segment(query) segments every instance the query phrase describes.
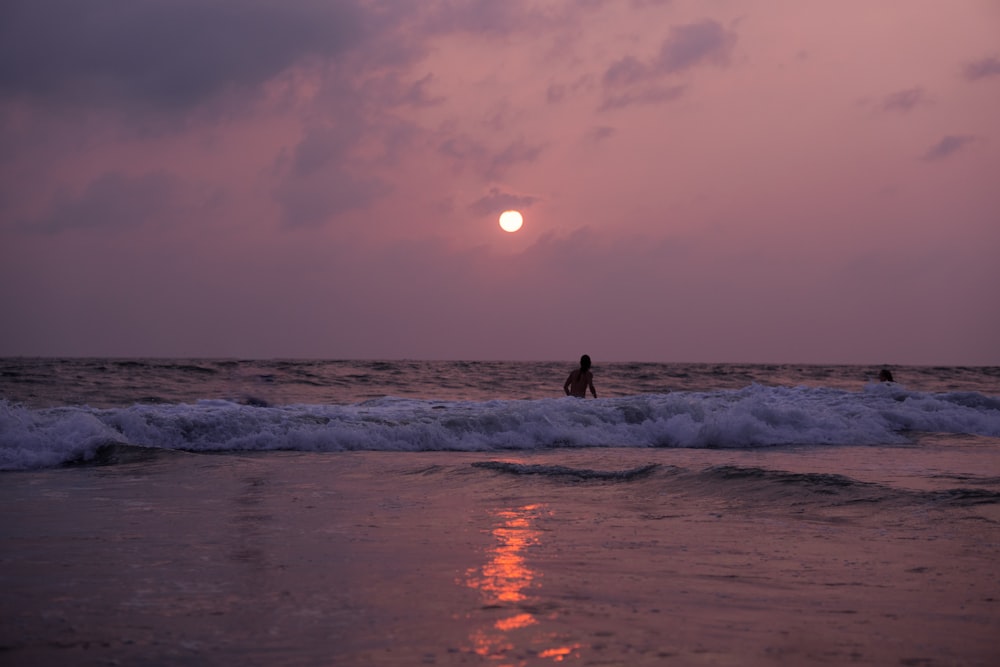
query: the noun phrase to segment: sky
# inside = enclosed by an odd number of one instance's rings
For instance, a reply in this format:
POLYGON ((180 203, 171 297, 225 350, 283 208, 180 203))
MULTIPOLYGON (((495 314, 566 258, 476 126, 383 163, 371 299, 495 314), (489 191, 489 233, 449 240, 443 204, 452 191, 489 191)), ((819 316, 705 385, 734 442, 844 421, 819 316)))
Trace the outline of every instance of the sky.
POLYGON ((0 10, 0 356, 44 356, 554 360, 697 362, 1000 365, 1000 2, 993 0, 837 2, 698 0, 5 0, 0 10), (522 211, 525 226, 509 234, 496 221, 506 208, 522 211))

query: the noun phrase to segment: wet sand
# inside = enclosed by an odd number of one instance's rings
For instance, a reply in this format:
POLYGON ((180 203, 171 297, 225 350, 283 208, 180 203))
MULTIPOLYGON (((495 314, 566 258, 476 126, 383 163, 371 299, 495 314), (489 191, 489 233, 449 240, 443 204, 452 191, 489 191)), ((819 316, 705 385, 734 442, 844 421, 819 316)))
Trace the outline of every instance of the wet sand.
MULTIPOLYGON (((857 499, 836 503, 780 497, 783 492, 727 494, 668 471, 731 464, 775 469, 850 470, 859 478, 876 469, 874 453, 840 450, 782 458, 782 451, 730 452, 631 449, 554 452, 506 456, 465 453, 392 454, 388 453, 225 455, 166 454, 131 463, 6 474, 0 478, 0 661, 13 665, 422 665, 776 665, 1000 665, 1000 514, 995 503, 948 505, 857 499), (471 465, 486 459, 603 470, 659 464, 652 474, 619 481, 545 475, 515 475, 471 465)), ((906 461, 894 475, 905 483, 906 461)))

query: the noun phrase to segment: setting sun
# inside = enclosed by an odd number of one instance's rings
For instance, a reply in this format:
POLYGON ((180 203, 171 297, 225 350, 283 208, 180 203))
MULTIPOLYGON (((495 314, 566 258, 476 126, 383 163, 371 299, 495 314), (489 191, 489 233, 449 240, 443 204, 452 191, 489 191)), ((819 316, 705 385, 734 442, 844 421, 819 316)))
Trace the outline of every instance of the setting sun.
POLYGON ((522 227, 523 219, 521 213, 515 210, 509 210, 502 213, 499 218, 499 224, 502 229, 507 232, 516 232, 522 227))

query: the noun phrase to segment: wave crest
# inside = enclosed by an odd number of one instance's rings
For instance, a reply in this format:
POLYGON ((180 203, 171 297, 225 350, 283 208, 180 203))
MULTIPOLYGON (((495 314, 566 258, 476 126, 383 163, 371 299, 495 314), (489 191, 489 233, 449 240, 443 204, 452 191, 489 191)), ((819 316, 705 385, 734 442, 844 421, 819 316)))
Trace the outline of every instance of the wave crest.
POLYGON ((92 458, 100 445, 112 443, 192 451, 258 451, 281 450, 318 451, 376 450, 389 451, 475 451, 528 450, 561 447, 650 447, 735 448, 792 445, 894 444, 907 442, 906 432, 957 433, 1000 437, 1000 400, 968 392, 939 394, 915 392, 896 387, 871 385, 860 392, 808 387, 753 387, 709 392, 677 392, 595 400, 571 398, 474 402, 382 398, 351 405, 305 405, 273 406, 216 400, 185 404, 134 405, 126 408, 98 409, 83 407, 31 409, 0 400, 0 471, 54 466, 71 460, 92 458))

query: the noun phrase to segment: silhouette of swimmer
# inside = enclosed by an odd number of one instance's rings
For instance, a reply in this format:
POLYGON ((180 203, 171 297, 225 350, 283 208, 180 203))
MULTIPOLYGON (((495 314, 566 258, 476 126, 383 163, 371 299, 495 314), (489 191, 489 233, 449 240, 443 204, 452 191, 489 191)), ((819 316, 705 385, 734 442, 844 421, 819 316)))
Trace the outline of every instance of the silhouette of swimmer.
POLYGON ((580 398, 585 398, 588 387, 594 398, 597 398, 596 391, 593 384, 593 374, 590 372, 591 362, 589 355, 583 354, 580 360, 580 368, 571 372, 564 384, 564 392, 568 395, 580 398))
POLYGON ((879 373, 878 378, 880 382, 894 382, 893 376, 891 372, 888 368, 883 368, 879 373))

